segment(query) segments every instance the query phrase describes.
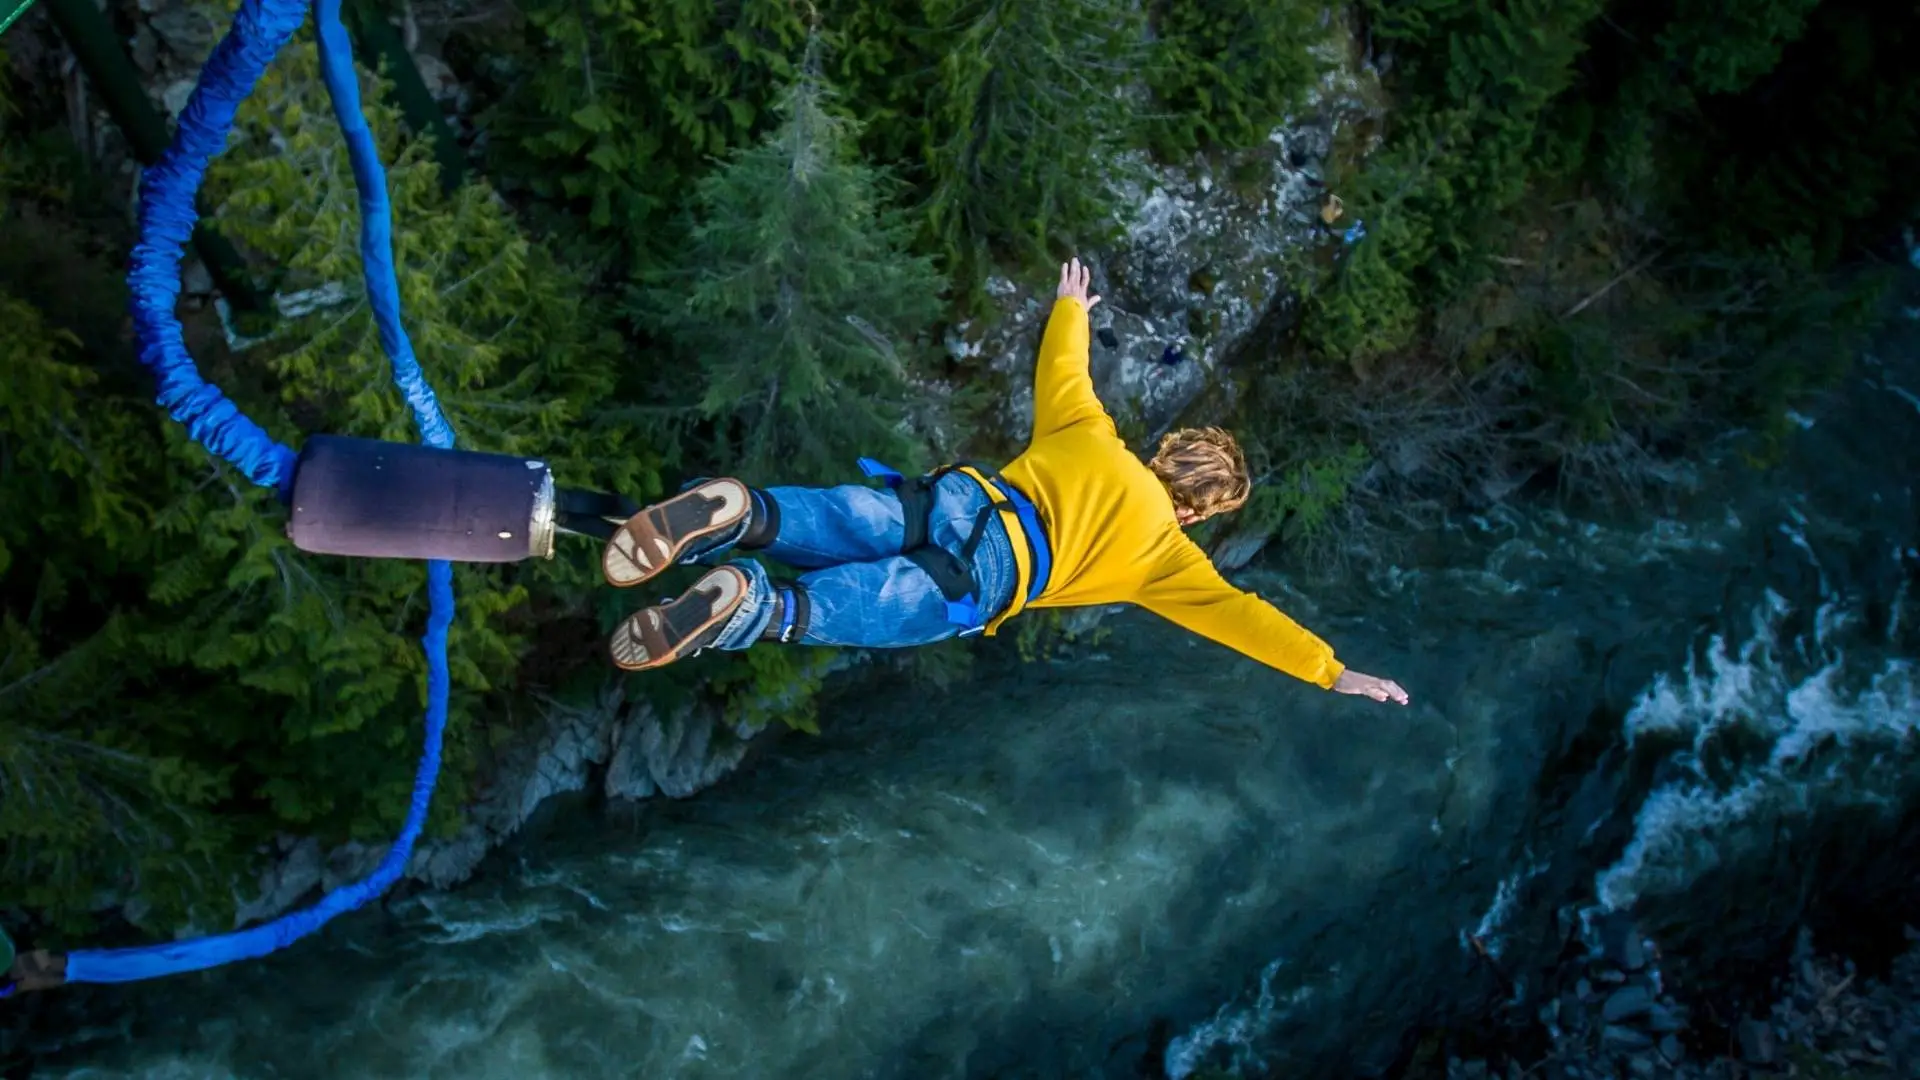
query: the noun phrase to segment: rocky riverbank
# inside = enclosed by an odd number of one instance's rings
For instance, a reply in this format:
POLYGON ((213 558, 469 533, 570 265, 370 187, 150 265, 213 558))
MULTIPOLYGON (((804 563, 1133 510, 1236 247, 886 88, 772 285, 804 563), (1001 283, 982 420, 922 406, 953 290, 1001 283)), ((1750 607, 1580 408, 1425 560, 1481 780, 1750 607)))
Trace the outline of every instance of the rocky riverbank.
POLYGON ((1448 1057, 1443 1073, 1448 1080, 1653 1080, 1734 1080, 1762 1076, 1800 1077, 1809 1080, 1871 1080, 1920 1077, 1920 930, 1906 927, 1907 949, 1884 978, 1867 978, 1852 960, 1816 951, 1809 930, 1802 929, 1785 974, 1774 984, 1770 1006, 1742 1016, 1719 1016, 1711 1003, 1693 1002, 1665 984, 1657 944, 1641 938, 1632 924, 1622 921, 1602 928, 1603 949, 1560 972, 1560 989, 1538 1012, 1538 1022, 1548 1035, 1548 1053, 1486 1058, 1448 1057))
MULTIPOLYGON (((1349 222, 1326 180, 1337 137, 1350 128, 1377 123, 1383 108, 1378 78, 1339 24, 1329 18, 1329 40, 1318 50, 1328 70, 1293 117, 1269 133, 1266 144, 1254 150, 1160 166, 1138 151, 1114 162, 1116 240, 1108 249, 1083 252, 1102 302, 1091 314, 1095 336, 1090 363, 1096 390, 1131 438, 1149 443, 1174 425, 1207 391, 1220 388, 1220 375, 1270 318, 1288 311, 1293 300, 1290 268, 1345 243, 1349 222)), ((996 424, 1014 448, 1023 442, 1032 416, 1032 363, 1053 304, 1053 280, 991 277, 985 285, 994 302, 990 316, 951 327, 946 346, 954 361, 984 360, 992 382, 1006 389, 996 424)))

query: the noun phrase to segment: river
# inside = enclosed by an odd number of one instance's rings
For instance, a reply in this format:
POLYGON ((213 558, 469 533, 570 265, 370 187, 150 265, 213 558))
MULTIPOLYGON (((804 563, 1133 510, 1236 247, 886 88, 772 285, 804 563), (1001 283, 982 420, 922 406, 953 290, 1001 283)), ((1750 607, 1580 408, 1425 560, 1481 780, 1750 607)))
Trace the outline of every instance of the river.
POLYGON ((1244 576, 1365 670, 1398 678, 1415 700, 1405 709, 1322 693, 1137 613, 1113 618, 1111 635, 1067 663, 1019 664, 1006 644, 988 645, 975 677, 941 693, 903 683, 830 699, 819 738, 788 737, 713 791, 627 810, 566 809, 533 842, 496 855, 469 885, 361 913, 266 961, 143 985, 69 989, 15 1045, 44 1077, 851 1078, 1379 1075, 1419 1030, 1520 1001, 1571 940, 1589 945, 1605 911, 1633 909, 1658 942, 1699 966, 1763 960, 1831 880, 1868 883, 1916 800, 1913 583, 1920 529, 1911 479, 1920 472, 1920 363, 1868 355, 1836 398, 1803 417, 1787 462, 1769 472, 1703 462, 1699 489, 1669 514, 1577 519, 1538 508, 1459 518, 1380 568, 1316 580, 1256 571, 1244 576))

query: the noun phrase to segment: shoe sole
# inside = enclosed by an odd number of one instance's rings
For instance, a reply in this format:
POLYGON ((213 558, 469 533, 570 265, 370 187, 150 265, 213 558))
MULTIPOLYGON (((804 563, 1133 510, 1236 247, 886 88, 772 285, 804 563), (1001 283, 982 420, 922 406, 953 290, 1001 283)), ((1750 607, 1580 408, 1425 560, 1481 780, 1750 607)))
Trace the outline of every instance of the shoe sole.
POLYGON ((714 630, 725 623, 743 605, 751 584, 746 574, 733 566, 721 566, 703 576, 675 600, 633 613, 615 630, 608 647, 613 664, 624 671, 635 672, 662 667, 700 650, 709 642, 714 630))
POLYGON ((676 563, 694 544, 733 529, 746 519, 752 505, 746 485, 735 479, 724 478, 708 481, 663 502, 642 510, 620 526, 603 548, 602 566, 604 579, 616 589, 641 585, 676 563))

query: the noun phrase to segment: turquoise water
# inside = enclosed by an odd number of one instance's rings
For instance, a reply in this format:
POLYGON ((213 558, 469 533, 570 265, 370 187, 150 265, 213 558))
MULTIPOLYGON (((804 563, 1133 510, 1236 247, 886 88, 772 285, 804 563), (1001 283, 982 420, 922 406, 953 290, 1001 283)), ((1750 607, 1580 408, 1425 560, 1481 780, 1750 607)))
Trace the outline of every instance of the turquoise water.
POLYGON ((1204 1066, 1247 1076, 1374 1075, 1394 1062, 1417 1027, 1526 997, 1531 978, 1600 911, 1634 907, 1661 935, 1711 953, 1716 931, 1779 924, 1784 908, 1754 891, 1871 863, 1871 839, 1908 807, 1915 790, 1912 582, 1920 530, 1910 479, 1920 471, 1920 378, 1870 360, 1842 399, 1806 418, 1792 462, 1769 476, 1702 465, 1700 493, 1664 513, 1584 520, 1536 509, 1465 518, 1344 579, 1245 576, 1364 670, 1399 678, 1415 699, 1405 710, 1318 692, 1140 614, 1115 618, 1110 637, 1064 663, 1024 665, 989 647, 974 679, 945 691, 907 684, 832 700, 823 711, 823 738, 787 738, 719 787, 686 802, 565 811, 537 844, 496 856, 470 885, 360 914, 268 961, 163 982, 52 994, 4 1036, 41 1078, 164 1077, 1188 1077, 1204 1066), (1797 869, 1807 844, 1829 846, 1838 861, 1797 869), (1826 843, 1843 827, 1859 849, 1826 843))

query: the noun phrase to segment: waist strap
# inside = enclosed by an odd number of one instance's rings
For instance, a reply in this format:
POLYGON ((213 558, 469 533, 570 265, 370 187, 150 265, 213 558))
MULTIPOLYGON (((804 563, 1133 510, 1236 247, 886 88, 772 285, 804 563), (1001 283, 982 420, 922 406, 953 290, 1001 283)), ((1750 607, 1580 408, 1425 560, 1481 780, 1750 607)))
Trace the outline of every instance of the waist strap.
POLYGON ((998 512, 1012 547, 1016 571, 1015 587, 1008 608, 995 622, 1009 618, 1044 593, 1050 575, 1051 557, 1037 509, 1023 493, 988 468, 966 464, 947 465, 929 474, 908 480, 901 473, 871 458, 859 459, 864 475, 881 478, 901 498, 905 528, 902 555, 926 571, 942 592, 947 602, 949 620, 970 633, 985 629, 988 622, 978 609, 978 585, 973 573, 972 558, 994 513, 998 512), (990 501, 976 515, 973 527, 957 556, 932 542, 930 518, 934 508, 934 488, 940 478, 951 472, 960 472, 982 486, 990 501))
POLYGON ((994 509, 999 510, 1015 555, 1017 578, 1014 601, 1006 614, 1010 616, 1040 598, 1050 579, 1051 565, 1049 545, 1035 505, 1021 492, 997 473, 974 465, 960 465, 955 469, 979 483, 987 493, 994 509))

